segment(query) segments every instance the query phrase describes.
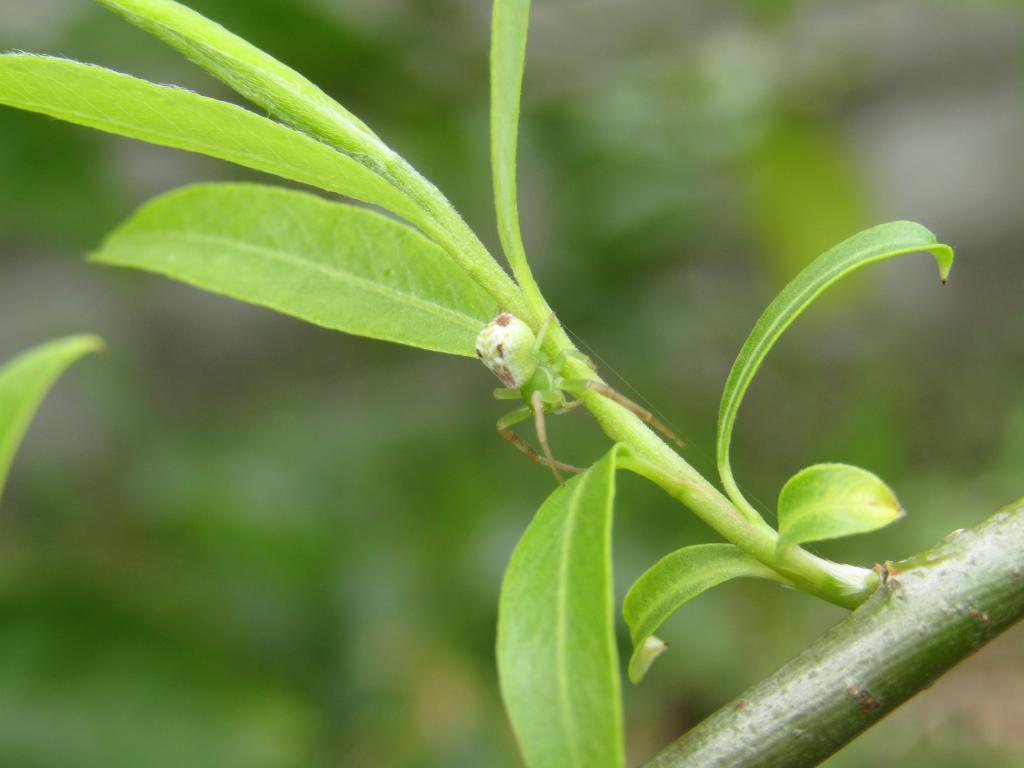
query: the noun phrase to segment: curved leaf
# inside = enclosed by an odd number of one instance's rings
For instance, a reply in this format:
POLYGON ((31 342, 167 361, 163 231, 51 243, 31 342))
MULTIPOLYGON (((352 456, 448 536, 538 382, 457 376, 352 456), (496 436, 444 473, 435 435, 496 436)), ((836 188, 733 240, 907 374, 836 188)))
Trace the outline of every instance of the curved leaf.
POLYGON ((653 633, 683 605, 708 589, 735 578, 752 577, 781 581, 779 575, 732 544, 716 543, 684 547, 664 557, 638 578, 627 594, 623 606, 623 614, 630 631, 634 649, 629 665, 629 679, 635 683, 642 679, 656 656, 667 647, 663 642, 655 638, 653 633))
POLYGON ((914 222, 898 221, 876 226, 855 235, 818 257, 781 291, 758 320, 742 348, 732 368, 724 389, 719 412, 717 439, 717 464, 724 487, 735 504, 750 517, 759 517, 739 489, 732 474, 729 454, 733 427, 745 392, 768 352, 788 326, 827 288, 849 273, 868 264, 909 253, 927 251, 933 254, 938 264, 941 278, 944 284, 953 263, 953 252, 950 247, 937 241, 933 233, 914 222))
POLYGON ((376 156, 383 145, 370 128, 302 75, 218 24, 174 0, 96 0, 101 4, 179 51, 236 91, 281 120, 313 135, 324 139, 363 161, 368 154, 376 156))
POLYGON ((530 7, 530 0, 495 0, 493 8, 491 62, 491 133, 493 178, 499 233, 503 249, 517 276, 527 269, 525 253, 521 237, 517 205, 516 161, 521 93, 524 70, 530 7))
POLYGON ((451 257, 505 308, 527 318, 529 311, 517 287, 439 190, 382 141, 367 126, 303 76, 211 20, 173 0, 99 0, 97 1, 176 49, 254 103, 262 107, 278 119, 338 150, 394 190, 407 205, 401 214, 421 228, 447 251, 451 257))
POLYGON ((24 54, 0 55, 0 104, 42 114, 84 126, 156 144, 198 153, 378 205, 423 227, 424 215, 410 199, 354 160, 305 135, 232 104, 208 98, 180 88, 159 85, 93 65, 56 58, 24 54))
POLYGON ((892 490, 874 474, 858 467, 841 464, 818 464, 800 471, 787 482, 780 493, 778 502, 779 536, 777 547, 781 549, 801 543, 836 538, 873 531, 890 524, 903 516, 904 512, 892 490))
POLYGON ((623 731, 617 649, 615 644, 611 550, 612 512, 617 458, 624 449, 618 445, 586 472, 556 489, 540 508, 515 549, 504 578, 499 606, 497 657, 502 695, 528 768, 619 768, 624 764, 623 731))
POLYGON ((97 336, 81 335, 52 341, 36 347, 19 355, 0 368, 0 491, 1 495, 15 453, 33 417, 46 394, 63 372, 72 364, 86 354, 102 349, 104 343, 97 336))
POLYGON ((490 296, 463 273, 444 252, 412 228, 365 209, 329 202, 301 192, 249 184, 210 184, 178 190, 148 203, 111 235, 91 258, 96 262, 157 272, 209 291, 270 308, 330 329, 447 353, 473 356, 476 335, 493 315, 496 306, 490 296))

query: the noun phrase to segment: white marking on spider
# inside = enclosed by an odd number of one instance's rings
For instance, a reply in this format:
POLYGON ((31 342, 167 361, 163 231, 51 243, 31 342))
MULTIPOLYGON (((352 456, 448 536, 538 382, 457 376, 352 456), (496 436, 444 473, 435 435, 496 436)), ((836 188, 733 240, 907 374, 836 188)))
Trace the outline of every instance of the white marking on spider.
POLYGON ((476 354, 486 367, 496 375, 505 387, 494 391, 494 396, 501 400, 521 400, 525 404, 498 419, 497 428, 500 435, 535 462, 550 467, 559 483, 563 482, 560 471, 578 473, 585 470, 555 460, 547 442, 545 413, 562 414, 577 407, 583 403, 579 398, 586 392, 595 392, 623 406, 681 446, 682 442, 649 412, 599 380, 565 377, 565 364, 571 358, 582 360, 593 369, 593 363, 584 355, 576 350, 563 350, 553 362, 541 350, 554 316, 548 316, 537 334, 524 322, 510 313, 504 311, 481 330, 476 341, 476 354), (533 416, 543 457, 512 430, 513 426, 533 416))

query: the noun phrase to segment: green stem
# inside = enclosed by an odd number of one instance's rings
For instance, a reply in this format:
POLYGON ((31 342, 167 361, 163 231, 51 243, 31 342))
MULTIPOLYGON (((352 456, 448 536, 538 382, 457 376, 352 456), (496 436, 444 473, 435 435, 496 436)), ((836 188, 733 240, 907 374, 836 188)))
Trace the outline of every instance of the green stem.
POLYGON ((436 226, 426 226, 427 232, 463 269, 474 280, 492 295, 498 306, 531 323, 535 329, 547 314, 534 312, 533 305, 521 289, 497 262, 443 193, 402 158, 382 145, 374 153, 386 158, 386 162, 376 161, 373 166, 396 187, 407 194, 425 211, 436 226))
MULTIPOLYGON (((626 460, 624 466, 648 478, 691 510, 726 539, 780 574, 800 589, 843 607, 853 608, 865 601, 878 585, 878 576, 870 570, 835 563, 815 556, 797 547, 776 553, 777 532, 759 516, 749 517, 743 514, 715 487, 629 410, 596 393, 583 394, 584 403, 610 438, 631 448, 637 460, 626 460)), ((573 345, 561 327, 552 327, 545 350, 553 356, 573 345)), ((566 363, 573 377, 597 379, 597 374, 583 363, 571 359, 566 363)))
MULTIPOLYGON (((629 446, 642 461, 632 467, 689 508, 724 537, 803 590, 844 607, 852 608, 864 601, 878 583, 872 571, 831 562, 794 547, 779 554, 776 550, 777 533, 758 514, 744 514, 630 411, 596 393, 587 393, 582 398, 610 438, 629 446)), ((376 165, 394 185, 411 196, 438 226, 428 231, 478 283, 490 292, 501 308, 539 327, 552 312, 528 271, 527 291, 522 290, 497 263, 443 194, 400 157, 392 153, 388 162, 376 165)), ((554 359, 563 351, 576 349, 557 320, 549 330, 543 349, 554 359)), ((596 373, 580 361, 568 360, 569 372, 577 378, 599 379, 596 373)))
POLYGON ((952 535, 933 549, 895 565, 886 564, 886 586, 794 660, 701 723, 649 762, 646 768, 768 768, 803 768, 817 764, 1024 616, 1024 498, 973 529, 952 535))

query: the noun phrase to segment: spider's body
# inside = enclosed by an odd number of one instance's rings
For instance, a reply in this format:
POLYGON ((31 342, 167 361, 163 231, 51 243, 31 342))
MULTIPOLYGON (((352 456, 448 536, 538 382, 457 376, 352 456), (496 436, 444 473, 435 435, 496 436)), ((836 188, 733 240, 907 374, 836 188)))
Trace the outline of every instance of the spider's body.
POLYGON ((503 400, 521 399, 525 404, 508 413, 496 423, 499 434, 536 462, 549 466, 561 483, 559 471, 582 472, 580 468, 554 461, 546 436, 545 413, 562 414, 580 405, 582 400, 568 398, 566 392, 579 398, 584 392, 594 391, 628 408, 645 421, 662 429, 677 441, 652 415, 600 381, 566 378, 563 371, 568 357, 579 357, 592 366, 588 358, 574 350, 564 350, 553 362, 542 352, 541 347, 553 317, 546 319, 537 335, 524 321, 504 311, 483 328, 476 339, 476 354, 485 366, 495 374, 505 387, 494 391, 495 398, 503 400), (534 417, 538 437, 544 456, 540 455, 510 428, 532 416, 534 417))
POLYGON ((540 350, 545 328, 538 337, 525 322, 508 312, 500 314, 480 331, 476 345, 476 355, 498 378, 509 392, 502 390, 499 399, 513 399, 512 390, 530 406, 533 402, 535 393, 539 393, 547 411, 554 411, 568 404, 563 392, 566 383, 561 370, 564 356, 552 364, 540 350))
POLYGON ((480 331, 476 344, 476 355, 509 389, 521 389, 530 381, 541 362, 536 336, 527 324, 510 313, 505 312, 500 314, 480 331))

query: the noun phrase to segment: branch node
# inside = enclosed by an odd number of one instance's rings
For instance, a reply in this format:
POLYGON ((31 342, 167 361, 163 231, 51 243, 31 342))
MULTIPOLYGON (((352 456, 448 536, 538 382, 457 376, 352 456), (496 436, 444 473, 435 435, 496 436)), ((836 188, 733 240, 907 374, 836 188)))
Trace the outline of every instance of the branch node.
POLYGON ((901 585, 899 581, 894 577, 900 573, 896 564, 891 561, 886 561, 882 564, 875 564, 874 571, 878 574, 882 587, 891 594, 896 591, 901 585))

